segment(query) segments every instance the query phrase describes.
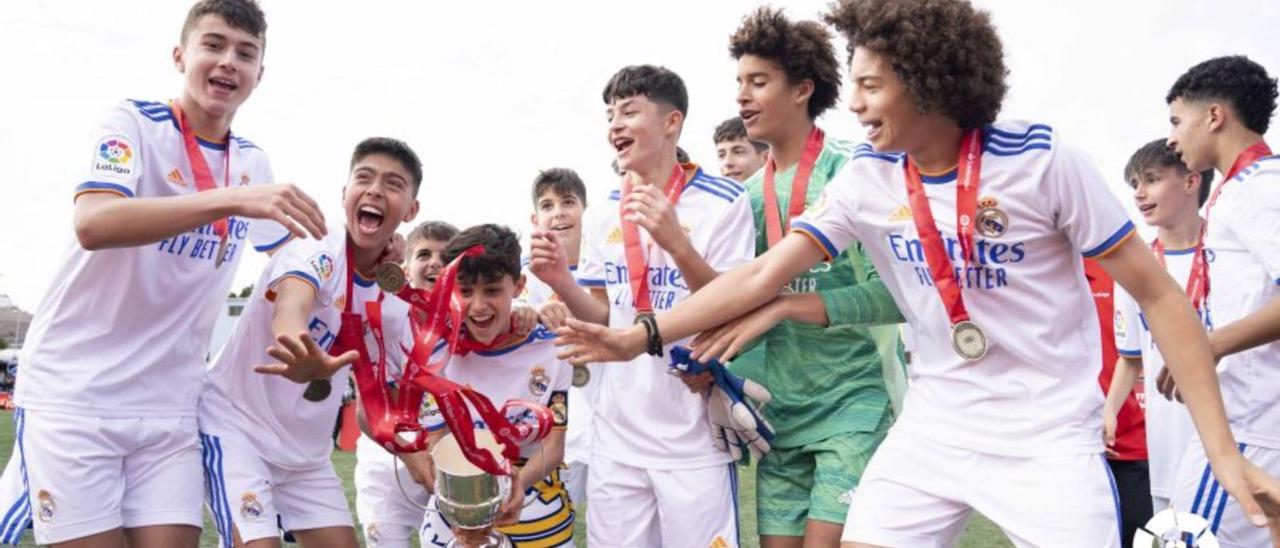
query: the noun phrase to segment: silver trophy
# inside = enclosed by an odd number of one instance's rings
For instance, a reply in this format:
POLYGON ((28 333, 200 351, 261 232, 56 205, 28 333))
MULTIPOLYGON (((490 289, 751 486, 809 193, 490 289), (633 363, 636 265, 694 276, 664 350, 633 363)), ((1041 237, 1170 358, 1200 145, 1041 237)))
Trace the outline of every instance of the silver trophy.
MULTIPOLYGON (((472 531, 488 530, 488 536, 484 543, 476 546, 466 546, 455 537, 448 544, 448 548, 512 548, 512 542, 493 527, 502 504, 508 497, 513 483, 509 476, 495 476, 485 472, 467 460, 454 436, 448 433, 431 448, 431 456, 435 466, 435 499, 437 511, 455 528, 472 531)), ((501 447, 490 431, 477 429, 474 433, 477 448, 487 450, 497 458, 502 459, 501 447)))

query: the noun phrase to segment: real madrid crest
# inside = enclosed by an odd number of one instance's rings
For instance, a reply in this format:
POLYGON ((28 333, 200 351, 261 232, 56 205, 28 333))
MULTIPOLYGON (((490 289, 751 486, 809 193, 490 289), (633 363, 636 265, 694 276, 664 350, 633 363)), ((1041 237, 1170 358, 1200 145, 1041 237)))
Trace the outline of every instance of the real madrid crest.
POLYGON ((242 495, 240 512, 243 518, 249 520, 257 520, 263 515, 264 511, 263 505, 257 500, 255 492, 247 492, 242 495))
POLYGON ((1009 224, 1009 216, 999 208, 998 200, 991 197, 983 197, 977 202, 976 229, 981 235, 990 238, 999 238, 1007 232, 1009 224))
POLYGON ((37 494, 39 508, 39 512, 38 516, 41 522, 48 523, 52 522, 56 512, 56 505, 51 494, 47 491, 42 489, 37 494))
POLYGON ((544 367, 536 366, 530 369, 529 391, 535 396, 541 396, 545 394, 549 388, 550 378, 546 373, 544 367))

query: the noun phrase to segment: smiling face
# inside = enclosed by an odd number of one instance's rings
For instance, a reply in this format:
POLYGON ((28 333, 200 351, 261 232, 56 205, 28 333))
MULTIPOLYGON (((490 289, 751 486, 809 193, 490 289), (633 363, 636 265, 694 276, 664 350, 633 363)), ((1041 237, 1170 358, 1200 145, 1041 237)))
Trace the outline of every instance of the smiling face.
POLYGON ((194 105, 215 117, 228 117, 247 99, 258 84, 263 72, 262 58, 264 43, 260 37, 230 25, 218 14, 206 14, 198 19, 184 38, 184 43, 174 49, 173 56, 176 67, 185 77, 183 104, 194 105))
POLYGON ((767 158, 766 152, 757 150, 755 146, 747 139, 740 138, 723 141, 716 143, 716 151, 722 175, 741 183, 762 168, 767 158))
POLYGON ((850 64, 850 75, 853 84, 849 109, 856 114, 861 124, 867 128, 867 140, 879 151, 912 151, 928 140, 928 135, 920 135, 920 122, 926 115, 922 113, 901 79, 882 56, 864 47, 857 47, 854 52, 850 64))
POLYGON ((739 113, 750 138, 772 144, 783 138, 787 129, 794 126, 794 120, 800 117, 808 117, 807 104, 814 87, 808 80, 792 84, 781 66, 771 60, 751 54, 744 54, 738 60, 738 71, 737 80, 739 88, 737 98, 739 113))
POLYGON ((1130 176, 1129 183, 1134 192, 1135 204, 1146 222, 1151 226, 1170 227, 1198 211, 1199 174, 1194 172, 1181 173, 1176 167, 1161 166, 1146 167, 1140 172, 1130 176))
POLYGON ((584 203, 574 193, 559 194, 553 188, 549 188, 537 198, 535 205, 535 212, 531 219, 535 227, 541 230, 553 231, 557 233, 563 245, 572 250, 578 248, 581 237, 581 222, 584 210, 584 203))
POLYGON ((509 275, 502 275, 496 279, 486 279, 479 277, 474 280, 458 280, 459 291, 467 307, 464 321, 468 336, 474 341, 487 344, 510 331, 511 313, 513 299, 522 291, 524 284, 523 277, 516 279, 509 275))
POLYGON ((608 125, 608 140, 615 150, 618 169, 623 172, 632 171, 643 172, 661 164, 668 144, 674 149, 674 142, 678 135, 680 122, 683 116, 678 110, 655 102, 643 95, 634 95, 629 97, 611 100, 607 111, 608 125))
POLYGON ((383 250, 400 224, 411 220, 417 214, 418 202, 414 197, 413 178, 402 163, 390 155, 379 153, 371 153, 356 161, 352 168, 349 181, 344 188, 343 200, 346 223, 349 235, 355 246, 363 250, 383 250))
POLYGON ((437 276, 444 267, 443 254, 448 242, 427 238, 421 238, 415 244, 407 261, 407 269, 412 287, 416 289, 433 290, 437 276))

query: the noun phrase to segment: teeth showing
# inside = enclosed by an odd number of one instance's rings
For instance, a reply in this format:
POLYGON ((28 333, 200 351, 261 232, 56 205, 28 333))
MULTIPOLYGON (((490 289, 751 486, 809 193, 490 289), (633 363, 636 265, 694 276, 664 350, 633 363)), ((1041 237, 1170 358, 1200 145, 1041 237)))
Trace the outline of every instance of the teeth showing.
POLYGON ((227 87, 235 89, 237 86, 234 81, 223 78, 216 77, 209 80, 216 84, 227 87))
POLYGON ((366 206, 359 207, 359 213, 381 216, 383 215, 383 211, 377 208, 370 206, 366 206))
POLYGON ((551 226, 552 230, 560 231, 567 230, 573 227, 571 226, 573 225, 554 225, 556 226, 551 226))
POLYGON ((634 141, 627 138, 618 138, 613 140, 613 144, 616 150, 620 151, 630 145, 634 141))

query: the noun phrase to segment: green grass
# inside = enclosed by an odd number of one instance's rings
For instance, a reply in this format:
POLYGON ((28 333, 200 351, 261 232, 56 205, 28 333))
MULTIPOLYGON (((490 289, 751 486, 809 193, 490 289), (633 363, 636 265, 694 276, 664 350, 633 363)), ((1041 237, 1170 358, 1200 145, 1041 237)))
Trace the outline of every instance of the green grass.
MULTIPOLYGON (((747 548, 758 548, 758 540, 754 536, 755 526, 755 468, 751 466, 740 470, 740 492, 741 526, 743 533, 743 546, 747 548)), ((995 526, 980 516, 975 516, 958 545, 962 548, 992 548, 1012 546, 995 526)), ((355 458, 353 453, 335 451, 333 458, 335 470, 342 479, 350 507, 354 509, 354 486, 352 481, 355 458)), ((11 412, 0 413, 0 470, 11 454, 14 439, 14 428, 11 412)), ((217 534, 211 523, 207 519, 201 539, 201 547, 217 548, 217 534)), ((575 539, 578 548, 585 547, 585 512, 579 514, 575 539)), ((19 547, 33 547, 32 537, 28 532, 19 547)), ((357 536, 363 546, 363 535, 357 526, 357 536)), ((413 545, 418 546, 415 538, 413 545)))

